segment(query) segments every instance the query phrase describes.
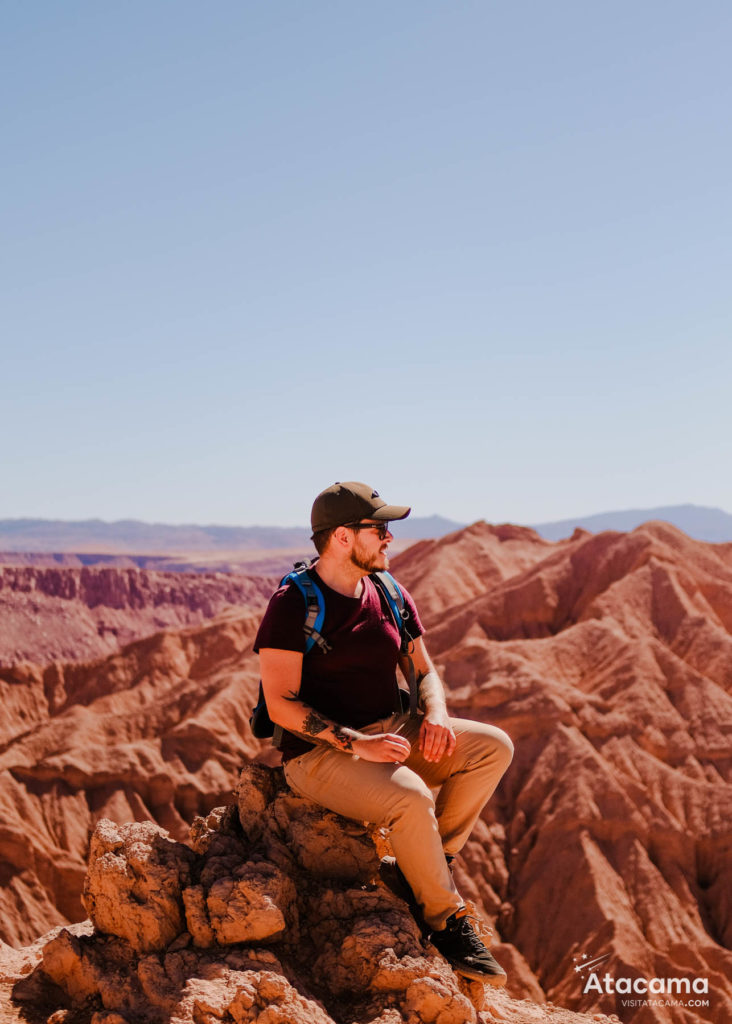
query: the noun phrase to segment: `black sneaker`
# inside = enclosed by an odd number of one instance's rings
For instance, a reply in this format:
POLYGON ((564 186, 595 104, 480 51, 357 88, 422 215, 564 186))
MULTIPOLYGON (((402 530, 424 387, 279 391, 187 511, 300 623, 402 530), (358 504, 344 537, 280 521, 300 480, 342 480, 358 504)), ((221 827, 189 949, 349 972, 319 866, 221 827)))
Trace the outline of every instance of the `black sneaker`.
POLYGON ((470 922, 466 909, 462 908, 448 918, 444 929, 432 932, 431 941, 455 970, 466 977, 498 987, 505 986, 507 979, 507 975, 475 932, 470 922))

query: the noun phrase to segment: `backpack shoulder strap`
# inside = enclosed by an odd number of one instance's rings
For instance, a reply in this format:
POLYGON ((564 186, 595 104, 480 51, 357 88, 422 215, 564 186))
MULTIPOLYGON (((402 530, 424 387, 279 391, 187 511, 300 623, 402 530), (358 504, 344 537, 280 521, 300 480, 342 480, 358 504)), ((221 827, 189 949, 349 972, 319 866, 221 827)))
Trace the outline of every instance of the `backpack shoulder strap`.
MULTIPOLYGON (((291 571, 280 580, 280 587, 292 584, 300 591, 304 598, 306 606, 306 613, 303 628, 306 636, 305 651, 306 656, 316 644, 324 653, 332 649, 320 632, 325 616, 325 601, 321 590, 309 575, 307 571, 312 563, 304 562, 298 562, 291 571)), ((273 745, 281 750, 283 737, 283 729, 278 724, 274 724, 273 745)))
POLYGON ((410 716, 414 717, 417 711, 419 695, 414 665, 410 650, 413 639, 407 630, 406 621, 409 615, 402 592, 397 582, 392 575, 384 570, 371 573, 371 578, 379 589, 385 596, 401 638, 400 653, 406 656, 408 665, 407 681, 409 686, 410 706, 410 716))
POLYGON ((371 573, 371 578, 385 596, 401 638, 401 652, 405 654, 412 639, 406 628, 406 621, 409 614, 405 606, 404 598, 399 585, 392 575, 384 570, 371 573))
POLYGON ((309 653, 316 644, 324 652, 330 651, 331 647, 320 632, 325 616, 325 601, 321 590, 308 573, 309 563, 297 563, 292 571, 286 574, 280 582, 280 586, 292 583, 303 595, 306 605, 306 614, 303 628, 306 636, 305 649, 305 654, 309 653))

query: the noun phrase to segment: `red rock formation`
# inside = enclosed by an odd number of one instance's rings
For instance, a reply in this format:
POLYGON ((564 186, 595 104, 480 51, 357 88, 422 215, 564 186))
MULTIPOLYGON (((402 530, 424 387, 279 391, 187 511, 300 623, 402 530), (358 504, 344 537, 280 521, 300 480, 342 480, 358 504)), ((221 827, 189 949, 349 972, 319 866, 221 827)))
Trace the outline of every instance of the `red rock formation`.
POLYGON ((444 610, 466 602, 541 560, 558 546, 546 541, 529 528, 507 524, 496 526, 480 521, 468 527, 437 540, 421 541, 393 560, 399 578, 410 591, 418 592, 420 596, 420 614, 426 626, 438 621, 444 610))
MULTIPOLYGON (((439 541, 421 544, 393 560, 393 572, 413 591, 428 628, 427 642, 447 683, 453 711, 505 727, 516 741, 517 757, 457 864, 458 885, 480 906, 502 940, 498 955, 510 968, 514 994, 552 1000, 574 1009, 612 1011, 633 1024, 728 1024, 732 1019, 732 649, 732 546, 696 543, 666 524, 652 522, 630 533, 577 534, 554 545, 520 529, 477 525, 439 541), (582 957, 608 956, 601 968, 615 978, 708 978, 708 1006, 658 1005, 621 993, 583 992, 582 957)), ((5 738, 0 757, 0 854, 5 862, 0 910, 6 941, 25 943, 55 924, 82 919, 81 888, 89 834, 102 816, 121 822, 154 821, 183 841, 192 817, 225 800, 242 762, 258 754, 245 722, 258 679, 251 647, 257 616, 233 616, 228 620, 139 642, 93 665, 14 668, 0 673, 5 738)), ((236 891, 223 893, 220 920, 236 891)), ((200 893, 190 903, 201 911, 200 893)))
POLYGON ((0 758, 0 862, 2 866, 0 897, 0 937, 11 943, 26 943, 56 924, 82 919, 80 896, 90 833, 98 819, 106 816, 118 822, 155 821, 177 838, 185 837, 193 817, 230 798, 241 765, 257 755, 262 745, 251 736, 247 721, 258 683, 257 659, 250 650, 260 616, 239 614, 191 630, 159 634, 124 648, 118 655, 88 664, 52 665, 44 669, 24 664, 0 673, 0 694, 5 710, 0 758))
MULTIPOLYGON (((732 1020, 732 660, 732 568, 727 547, 694 542, 666 523, 650 523, 628 534, 578 534, 569 541, 550 546, 540 561, 502 580, 432 616, 427 642, 451 691, 450 704, 457 714, 501 724, 516 740, 516 758, 480 830, 464 852, 475 888, 488 915, 496 915, 500 934, 520 949, 548 997, 571 1008, 615 1010, 623 1020, 677 1022, 732 1020), (601 969, 616 977, 708 978, 709 1006, 650 1005, 637 997, 583 991, 574 960, 609 954, 601 969)), ((416 578, 412 589, 419 607, 429 595, 416 578)), ((457 558, 450 569, 457 576, 463 570, 457 558)), ((392 567, 399 578, 400 559, 392 567)))
POLYGON ((0 566, 0 668, 22 660, 45 664, 51 661, 88 660, 117 651, 125 644, 165 628, 200 624, 232 607, 243 609, 263 609, 276 583, 275 579, 256 576, 229 576, 218 573, 193 575, 151 572, 135 569, 80 567, 0 566))

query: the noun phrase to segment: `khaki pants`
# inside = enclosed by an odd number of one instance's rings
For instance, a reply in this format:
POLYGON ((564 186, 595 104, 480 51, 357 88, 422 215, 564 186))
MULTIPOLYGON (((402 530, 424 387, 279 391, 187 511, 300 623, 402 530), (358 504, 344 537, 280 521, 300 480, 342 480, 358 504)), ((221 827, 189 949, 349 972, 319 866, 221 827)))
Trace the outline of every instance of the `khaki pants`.
POLYGON ((402 764, 369 762, 324 744, 284 764, 285 777, 293 791, 341 815, 387 827, 396 859, 416 898, 430 927, 439 929, 462 904, 444 855, 457 853, 465 843, 481 811, 512 760, 513 746, 507 734, 495 726, 459 719, 450 719, 457 741, 455 752, 437 763, 425 761, 419 750, 417 739, 422 716, 411 719, 406 715, 395 715, 360 730, 368 733, 400 731, 413 745, 408 759, 402 764), (436 798, 430 790, 440 788, 436 798))

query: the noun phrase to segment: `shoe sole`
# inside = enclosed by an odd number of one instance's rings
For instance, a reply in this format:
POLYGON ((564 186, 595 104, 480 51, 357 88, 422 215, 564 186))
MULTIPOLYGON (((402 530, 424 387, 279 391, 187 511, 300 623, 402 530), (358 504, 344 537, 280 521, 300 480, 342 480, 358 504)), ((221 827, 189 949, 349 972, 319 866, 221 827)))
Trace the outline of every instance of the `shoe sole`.
POLYGON ((472 980, 484 983, 496 988, 501 988, 505 986, 507 982, 507 974, 492 975, 488 975, 473 969, 454 964, 450 964, 453 970, 457 973, 472 980))

